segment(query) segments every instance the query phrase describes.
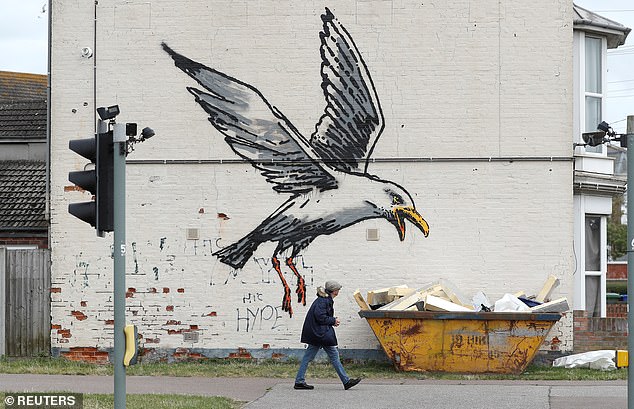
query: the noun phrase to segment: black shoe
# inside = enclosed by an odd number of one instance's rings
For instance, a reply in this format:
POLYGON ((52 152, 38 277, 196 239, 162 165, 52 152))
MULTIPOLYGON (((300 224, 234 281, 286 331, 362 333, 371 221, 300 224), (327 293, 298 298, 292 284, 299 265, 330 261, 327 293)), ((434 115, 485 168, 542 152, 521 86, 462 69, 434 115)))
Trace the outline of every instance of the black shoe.
POLYGON ((304 382, 302 383, 295 383, 294 385, 294 389, 299 390, 310 390, 314 389, 314 387, 313 385, 309 385, 304 382))
POLYGON ((344 389, 347 390, 353 387, 358 384, 361 380, 361 378, 357 378, 353 379, 349 379, 349 381, 344 384, 344 389))

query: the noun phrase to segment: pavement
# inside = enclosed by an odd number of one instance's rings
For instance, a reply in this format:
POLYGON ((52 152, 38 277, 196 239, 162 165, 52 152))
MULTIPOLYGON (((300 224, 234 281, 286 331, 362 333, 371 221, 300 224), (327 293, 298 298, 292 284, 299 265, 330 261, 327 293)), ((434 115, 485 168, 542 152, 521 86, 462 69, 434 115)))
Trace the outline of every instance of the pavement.
MULTIPOLYGON (((225 396, 245 403, 245 409, 282 408, 322 409, 335 406, 350 409, 412 408, 417 409, 512 409, 524 408, 537 409, 614 409, 627 407, 627 381, 463 381, 399 379, 365 379, 358 385, 347 391, 334 379, 308 380, 315 386, 315 390, 294 390, 292 379, 266 378, 220 378, 127 376, 127 394, 152 393, 200 395, 205 396, 225 396)), ((113 378, 106 376, 0 374, 0 391, 31 392, 64 391, 82 393, 113 393, 113 378)))

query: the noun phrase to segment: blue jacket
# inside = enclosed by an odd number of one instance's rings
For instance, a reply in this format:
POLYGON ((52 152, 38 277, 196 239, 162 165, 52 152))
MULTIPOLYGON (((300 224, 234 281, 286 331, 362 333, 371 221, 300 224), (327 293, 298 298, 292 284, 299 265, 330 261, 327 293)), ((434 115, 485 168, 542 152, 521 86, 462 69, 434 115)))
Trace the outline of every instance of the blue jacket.
POLYGON ((322 346, 337 346, 337 341, 334 328, 335 321, 334 312, 334 300, 326 293, 319 288, 317 293, 318 297, 312 304, 306 316, 303 326, 301 337, 301 342, 313 345, 322 346))

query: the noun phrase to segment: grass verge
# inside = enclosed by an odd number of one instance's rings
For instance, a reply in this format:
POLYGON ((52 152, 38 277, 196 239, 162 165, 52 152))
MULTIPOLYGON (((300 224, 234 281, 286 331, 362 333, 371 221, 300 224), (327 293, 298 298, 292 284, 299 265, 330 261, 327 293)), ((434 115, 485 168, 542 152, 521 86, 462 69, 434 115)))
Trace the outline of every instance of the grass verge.
MULTIPOLYGON (((360 364, 355 363, 345 364, 347 371, 352 377, 402 379, 491 380, 627 380, 627 370, 604 371, 581 368, 569 369, 530 365, 525 372, 519 375, 490 374, 472 375, 436 373, 398 372, 390 364, 373 362, 360 364)), ((146 376, 215 377, 260 377, 293 379, 298 367, 298 362, 293 360, 282 362, 271 360, 258 361, 230 359, 210 359, 204 361, 169 363, 142 363, 129 367, 126 372, 129 376, 142 375, 146 376)), ((0 373, 19 374, 105 375, 112 375, 113 371, 112 365, 97 365, 75 362, 60 358, 10 358, 2 357, 0 361, 0 373)), ((334 370, 329 363, 316 362, 310 365, 307 376, 311 378, 337 378, 334 370)))
MULTIPOLYGON (((223 397, 215 397, 180 395, 154 394, 144 394, 140 395, 130 394, 126 398, 126 409, 145 409, 149 408, 156 409, 236 409, 242 407, 245 402, 239 402, 223 397)), ((85 394, 83 397, 83 409, 111 409, 114 405, 114 396, 106 394, 85 394)), ((0 402, 4 402, 5 393, 0 391, 0 402)))

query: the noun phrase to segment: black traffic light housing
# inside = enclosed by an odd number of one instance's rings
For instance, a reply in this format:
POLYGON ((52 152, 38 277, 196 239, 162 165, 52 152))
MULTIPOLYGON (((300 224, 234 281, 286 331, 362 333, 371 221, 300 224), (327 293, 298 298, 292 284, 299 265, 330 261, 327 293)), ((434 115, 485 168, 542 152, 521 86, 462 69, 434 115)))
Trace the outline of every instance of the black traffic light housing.
POLYGON ((109 131, 98 134, 91 138, 73 140, 69 141, 69 148, 94 163, 94 169, 81 171, 69 172, 69 181, 94 195, 94 200, 88 202, 72 203, 68 206, 69 213, 88 223, 96 229, 98 236, 103 237, 105 232, 111 232, 114 228, 114 220, 113 209, 114 205, 113 190, 113 167, 114 155, 113 132, 109 131))

